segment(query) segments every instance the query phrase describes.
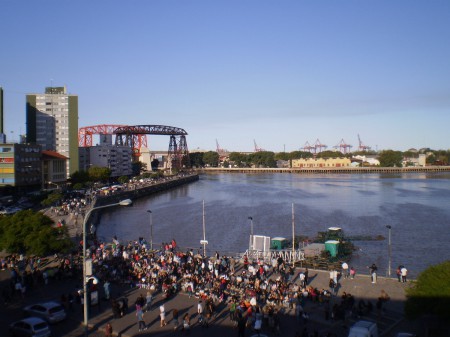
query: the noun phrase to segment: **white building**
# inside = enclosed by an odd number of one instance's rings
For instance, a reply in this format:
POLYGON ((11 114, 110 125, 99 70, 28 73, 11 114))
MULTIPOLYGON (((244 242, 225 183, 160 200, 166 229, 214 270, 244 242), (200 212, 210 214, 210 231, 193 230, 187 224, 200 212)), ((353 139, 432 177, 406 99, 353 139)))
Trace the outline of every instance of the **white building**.
POLYGON ((67 178, 78 169, 78 96, 67 94, 66 87, 47 87, 44 94, 27 94, 26 101, 27 143, 36 144, 40 145, 43 150, 54 151, 68 158, 67 171, 67 178))

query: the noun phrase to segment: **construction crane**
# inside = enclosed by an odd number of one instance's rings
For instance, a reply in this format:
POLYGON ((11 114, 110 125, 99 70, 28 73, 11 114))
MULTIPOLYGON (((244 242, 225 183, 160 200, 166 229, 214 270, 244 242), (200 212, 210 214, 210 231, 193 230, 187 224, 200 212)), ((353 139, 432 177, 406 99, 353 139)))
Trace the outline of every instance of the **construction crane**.
POLYGON ((302 151, 314 153, 315 149, 315 146, 311 146, 309 142, 307 141, 303 147, 302 149, 304 150, 302 151))
POLYGON ((319 153, 326 149, 327 147, 327 145, 321 143, 319 139, 318 138, 314 144, 314 151, 315 153, 319 153))
POLYGON ((351 148, 352 148, 352 145, 348 144, 343 140, 345 139, 341 139, 340 143, 339 143, 332 148, 338 149, 339 147, 339 151, 344 154, 349 153, 351 148))
POLYGON ((220 154, 223 154, 228 153, 228 150, 224 149, 222 149, 219 145, 217 138, 216 140, 216 152, 220 154))
POLYGON ((358 135, 358 139, 359 145, 358 149, 359 151, 363 151, 363 152, 367 151, 371 149, 370 147, 365 145, 361 140, 359 133, 358 135))
POLYGON ((260 152, 265 151, 265 150, 257 146, 257 144, 255 140, 254 141, 254 151, 256 152, 260 152))

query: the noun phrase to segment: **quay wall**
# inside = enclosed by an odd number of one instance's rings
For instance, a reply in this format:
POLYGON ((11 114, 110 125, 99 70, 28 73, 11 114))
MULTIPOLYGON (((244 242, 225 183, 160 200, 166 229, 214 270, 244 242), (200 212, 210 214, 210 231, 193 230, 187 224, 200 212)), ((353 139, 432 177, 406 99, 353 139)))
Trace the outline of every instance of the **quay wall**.
POLYGON ((439 172, 450 172, 450 166, 428 166, 424 167, 350 167, 340 167, 318 168, 210 168, 212 167, 196 169, 198 173, 246 173, 250 174, 267 173, 282 173, 305 174, 358 174, 391 173, 416 173, 439 172))
POLYGON ((122 200, 128 199, 135 200, 139 198, 144 197, 160 192, 164 191, 193 182, 200 180, 198 174, 192 174, 181 177, 176 178, 150 185, 141 187, 137 187, 134 189, 117 192, 111 195, 105 196, 97 196, 92 206, 92 207, 96 207, 120 202, 122 200))

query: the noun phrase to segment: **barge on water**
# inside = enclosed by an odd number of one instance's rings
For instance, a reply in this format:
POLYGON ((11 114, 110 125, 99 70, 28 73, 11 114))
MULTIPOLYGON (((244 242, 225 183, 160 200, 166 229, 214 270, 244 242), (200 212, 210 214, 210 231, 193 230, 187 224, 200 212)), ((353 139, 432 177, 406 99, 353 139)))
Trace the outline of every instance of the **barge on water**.
POLYGON ((247 256, 247 258, 255 260, 262 260, 269 264, 274 259, 281 257, 286 263, 312 267, 316 269, 326 269, 338 267, 342 260, 349 261, 355 246, 345 237, 343 231, 340 227, 331 227, 325 232, 319 232, 317 237, 313 241, 306 240, 296 237, 293 245, 292 242, 283 237, 277 237, 271 238, 267 236, 256 235, 250 236, 250 242, 249 249, 242 254, 242 257, 247 256))

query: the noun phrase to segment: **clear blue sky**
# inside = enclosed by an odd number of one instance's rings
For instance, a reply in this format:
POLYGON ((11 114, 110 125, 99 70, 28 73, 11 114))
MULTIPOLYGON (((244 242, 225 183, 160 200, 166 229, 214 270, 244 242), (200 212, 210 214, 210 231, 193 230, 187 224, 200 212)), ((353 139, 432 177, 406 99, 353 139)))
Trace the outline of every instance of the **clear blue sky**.
MULTIPOLYGON (((450 0, 417 1, 413 0, 328 0, 291 1, 257 0, 213 0, 195 1, 183 0, 83 1, 34 1, 0 0, 0 84, 4 89, 6 134, 10 136, 25 132, 25 94, 43 92, 46 86, 67 86, 69 92, 79 96, 79 127, 100 124, 160 124, 184 128, 189 134, 187 141, 190 149, 215 150, 217 138, 222 148, 235 151, 252 151, 254 138, 260 148, 277 152, 299 150, 308 140, 311 144, 318 138, 330 148, 343 139, 356 150, 358 133, 365 144, 375 149, 450 148, 450 0)), ((167 149, 169 137, 150 136, 148 145, 154 149, 167 149)))

